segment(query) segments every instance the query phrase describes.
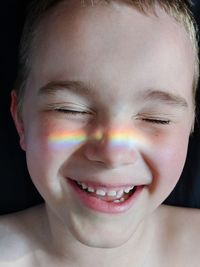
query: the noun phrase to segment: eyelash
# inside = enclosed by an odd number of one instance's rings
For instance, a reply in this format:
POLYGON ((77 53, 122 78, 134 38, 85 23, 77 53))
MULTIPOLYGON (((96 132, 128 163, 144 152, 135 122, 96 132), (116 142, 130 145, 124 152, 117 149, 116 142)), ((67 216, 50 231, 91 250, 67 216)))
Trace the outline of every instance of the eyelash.
POLYGON ((55 111, 68 114, 71 115, 90 115, 90 113, 86 111, 79 111, 67 109, 57 108, 53 110, 55 110, 55 111))
POLYGON ((170 124, 170 120, 166 120, 156 119, 151 118, 153 119, 149 118, 144 118, 141 120, 148 122, 148 123, 157 124, 166 125, 170 124))
MULTIPOLYGON (((71 115, 91 115, 91 113, 86 111, 80 111, 69 109, 61 108, 58 108, 54 109, 54 110, 61 113, 65 113, 71 115)), ((146 122, 148 123, 164 125, 168 125, 170 124, 170 120, 165 120, 153 118, 141 118, 141 120, 146 122)))

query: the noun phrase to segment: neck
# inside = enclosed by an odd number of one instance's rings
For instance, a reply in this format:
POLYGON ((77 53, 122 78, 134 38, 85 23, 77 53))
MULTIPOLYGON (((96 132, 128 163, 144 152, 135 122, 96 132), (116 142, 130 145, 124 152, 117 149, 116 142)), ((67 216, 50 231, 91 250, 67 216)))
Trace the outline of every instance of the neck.
MULTIPOLYGON (((112 248, 102 248, 90 247, 78 241, 71 233, 71 232, 64 227, 57 216, 56 216, 47 206, 45 210, 46 214, 46 225, 48 225, 47 242, 48 248, 47 257, 51 257, 51 263, 53 262, 57 264, 56 266, 68 266, 73 267, 77 266, 86 267, 91 266, 95 263, 95 267, 102 267, 113 266, 117 267, 126 266, 130 266, 130 263, 134 262, 134 266, 143 266, 145 260, 150 250, 154 235, 155 224, 151 218, 147 218, 140 223, 131 237, 127 242, 122 245, 118 247, 112 248)), ((45 231, 47 232, 47 227, 45 231)), ((51 266, 55 266, 54 264, 51 266)))

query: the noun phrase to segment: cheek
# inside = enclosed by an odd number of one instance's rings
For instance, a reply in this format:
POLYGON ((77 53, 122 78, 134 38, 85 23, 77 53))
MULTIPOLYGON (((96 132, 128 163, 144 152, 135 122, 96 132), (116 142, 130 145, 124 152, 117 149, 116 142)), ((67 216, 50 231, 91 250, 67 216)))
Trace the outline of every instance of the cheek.
POLYGON ((83 138, 83 134, 79 132, 72 132, 65 126, 60 126, 47 120, 42 120, 38 121, 31 121, 31 122, 26 132, 26 150, 27 164, 29 172, 33 182, 40 193, 45 200, 51 202, 52 195, 57 198, 60 199, 64 197, 63 188, 63 178, 61 173, 63 167, 78 150, 82 142, 83 138), (82 136, 82 139, 77 137, 82 136))
POLYGON ((152 192, 156 189, 162 196, 163 194, 165 198, 172 191, 178 181, 182 172, 185 162, 187 153, 189 134, 184 130, 172 134, 165 138, 157 138, 156 142, 153 147, 154 148, 149 156, 151 159, 150 163, 152 167, 153 171, 153 178, 154 176, 153 182, 150 188, 152 192))
POLYGON ((59 170, 66 161, 76 153, 82 145, 86 139, 84 132, 80 130, 70 130, 71 127, 59 123, 55 123, 45 118, 45 119, 36 122, 32 122, 27 132, 26 138, 27 156, 27 160, 29 168, 32 173, 38 172, 42 173, 51 177, 58 175, 59 170))
MULTIPOLYGON (((48 133, 50 133, 50 128, 47 122, 44 126, 40 127, 41 125, 36 122, 32 122, 29 126, 28 131, 26 131, 26 148, 27 166, 31 177, 33 182, 40 193, 43 197, 47 195, 50 188, 54 186, 56 189, 55 181, 55 177, 57 177, 58 167, 58 159, 56 161, 55 153, 50 147, 48 143, 48 133)), ((58 158, 58 154, 57 157, 58 158)))

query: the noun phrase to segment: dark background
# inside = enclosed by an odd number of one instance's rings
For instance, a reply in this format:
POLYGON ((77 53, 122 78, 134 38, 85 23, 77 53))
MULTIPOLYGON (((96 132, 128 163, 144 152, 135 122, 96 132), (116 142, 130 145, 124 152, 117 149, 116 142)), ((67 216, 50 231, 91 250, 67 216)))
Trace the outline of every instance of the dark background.
MULTIPOLYGON (((12 121, 9 110, 10 96, 10 90, 12 89, 16 75, 17 65, 17 54, 20 36, 25 16, 25 6, 28 1, 6 0, 8 1, 1 1, 0 12, 1 41, 0 44, 0 97, 1 101, 0 108, 0 170, 1 174, 0 191, 0 214, 4 214, 24 209, 37 204, 43 201, 32 183, 26 168, 25 155, 18 145, 18 137, 12 121)), ((187 207, 200 208, 200 127, 196 122, 195 130, 190 141, 188 155, 185 167, 182 175, 176 187, 169 197, 165 202, 167 204, 187 207)), ((193 11, 200 26, 200 1, 194 1, 193 11)), ((197 104, 200 103, 200 97, 199 88, 197 98, 197 104)), ((200 119, 199 111, 197 117, 200 119)))

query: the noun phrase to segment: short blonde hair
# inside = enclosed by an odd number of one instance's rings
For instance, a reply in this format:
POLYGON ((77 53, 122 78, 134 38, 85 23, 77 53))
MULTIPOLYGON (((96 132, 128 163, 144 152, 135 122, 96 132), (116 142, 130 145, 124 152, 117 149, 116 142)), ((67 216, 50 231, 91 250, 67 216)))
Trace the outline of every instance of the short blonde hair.
MULTIPOLYGON (((67 0, 35 0, 31 2, 29 7, 20 45, 19 57, 19 61, 18 72, 15 85, 15 89, 17 93, 18 99, 18 110, 19 114, 21 114, 23 103, 24 94, 26 87, 27 80, 30 72, 31 66, 31 53, 33 46, 33 42, 37 34, 37 29, 42 19, 47 12, 51 9, 56 7, 59 3, 67 0)), ((198 43, 197 32, 197 26, 194 19, 191 11, 191 7, 192 3, 188 0, 104 0, 106 2, 120 1, 125 3, 130 4, 140 12, 148 15, 149 11, 156 14, 155 6, 158 5, 168 14, 172 17, 185 28, 188 34, 192 44, 195 55, 195 67, 192 92, 193 93, 194 109, 195 107, 195 102, 196 90, 198 85, 199 75, 198 43)), ((97 4, 103 0, 81 0, 80 3, 87 5, 93 5, 97 4)))

